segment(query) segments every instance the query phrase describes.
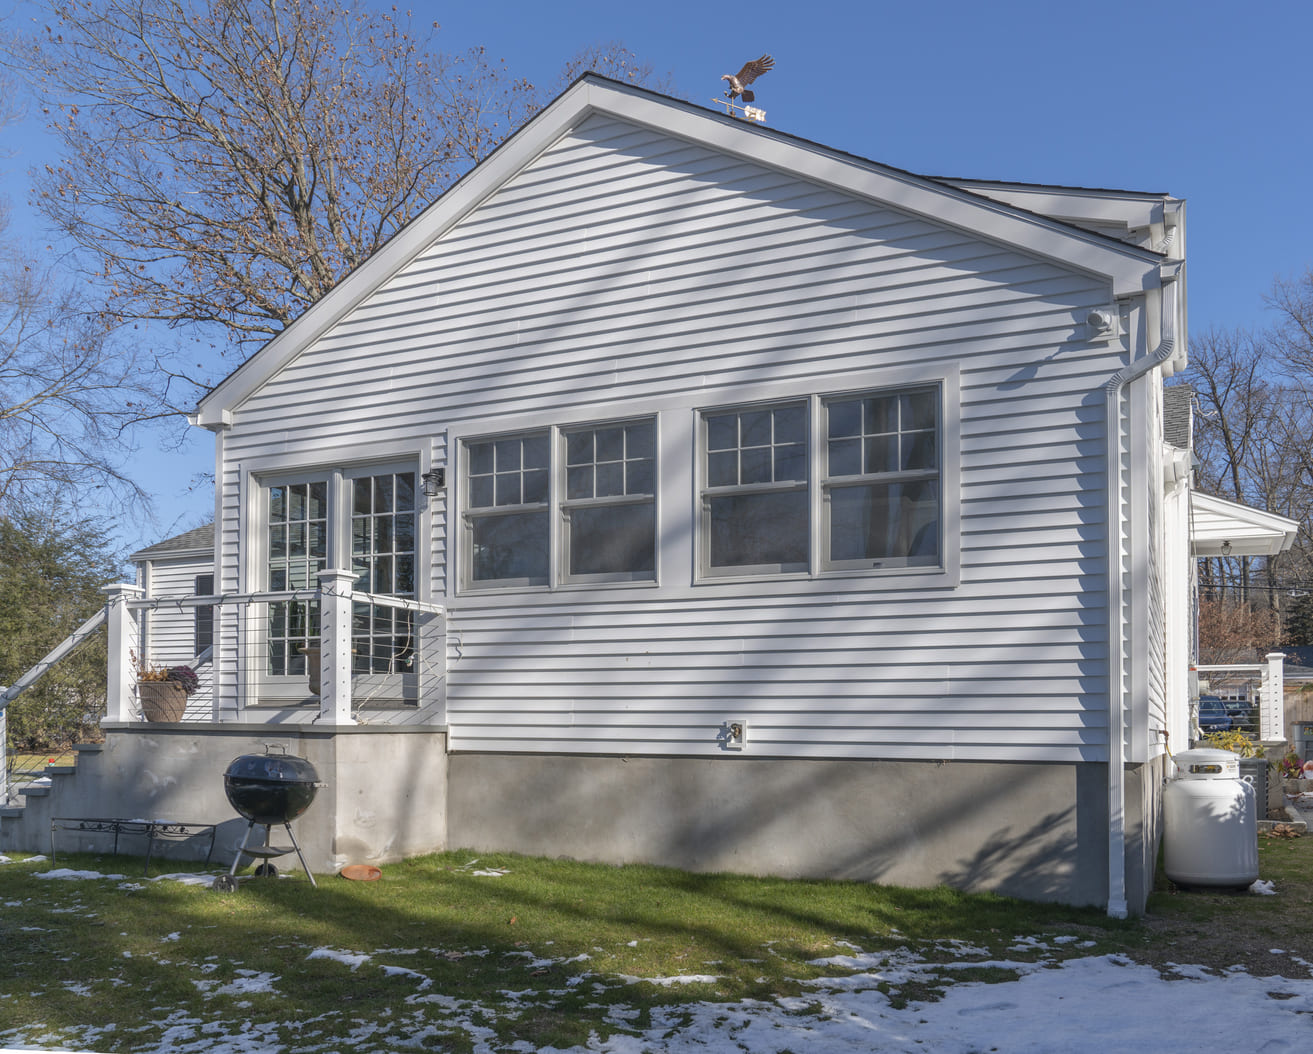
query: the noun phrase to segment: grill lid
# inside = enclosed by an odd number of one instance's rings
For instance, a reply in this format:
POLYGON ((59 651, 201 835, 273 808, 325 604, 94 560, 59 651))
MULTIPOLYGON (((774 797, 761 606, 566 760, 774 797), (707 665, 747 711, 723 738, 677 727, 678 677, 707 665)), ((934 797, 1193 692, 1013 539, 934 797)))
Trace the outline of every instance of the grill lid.
POLYGON ((232 761, 225 772, 225 777, 246 781, 259 780, 274 783, 318 783, 318 777, 313 765, 303 757, 285 754, 266 753, 262 755, 251 754, 239 756, 232 761))
POLYGON ((263 755, 242 755, 232 761, 224 773, 224 789, 229 802, 239 813, 255 823, 271 824, 286 824, 303 814, 314 800, 319 783, 313 766, 307 759, 292 755, 268 752, 263 755))

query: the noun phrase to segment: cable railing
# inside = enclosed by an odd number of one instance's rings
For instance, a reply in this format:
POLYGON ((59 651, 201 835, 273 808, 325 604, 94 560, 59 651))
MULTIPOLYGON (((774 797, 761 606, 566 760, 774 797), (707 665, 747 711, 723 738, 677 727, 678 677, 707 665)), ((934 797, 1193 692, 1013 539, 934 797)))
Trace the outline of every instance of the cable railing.
MULTIPOLYGON (((140 666, 131 644, 147 635, 156 642, 182 639, 196 622, 196 612, 207 608, 215 637, 214 657, 207 670, 196 670, 198 681, 180 721, 269 720, 269 709, 296 711, 290 719, 341 724, 357 724, 366 710, 414 709, 435 692, 443 677, 442 608, 409 598, 354 590, 355 574, 331 569, 320 573, 319 588, 190 596, 144 597, 134 586, 118 586, 108 603, 109 669, 108 721, 130 721, 142 719, 136 681, 140 666)), ((158 645, 149 653, 152 664, 168 667, 167 648, 158 645)))

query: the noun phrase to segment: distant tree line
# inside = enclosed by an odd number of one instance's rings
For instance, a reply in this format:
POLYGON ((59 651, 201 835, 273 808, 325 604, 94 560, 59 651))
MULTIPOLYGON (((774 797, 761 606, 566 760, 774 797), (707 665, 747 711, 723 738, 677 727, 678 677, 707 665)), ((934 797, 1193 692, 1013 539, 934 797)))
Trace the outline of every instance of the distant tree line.
POLYGON ((1277 320, 1268 328, 1248 330, 1209 330, 1190 340, 1190 365, 1183 378, 1195 391, 1194 449, 1199 461, 1197 485, 1205 492, 1295 519, 1302 525, 1292 549, 1271 558, 1231 557, 1205 559, 1200 566, 1200 645, 1202 650, 1245 646, 1260 651, 1277 646, 1313 644, 1313 539, 1309 527, 1313 504, 1313 270, 1297 278, 1276 283, 1268 300, 1277 320))

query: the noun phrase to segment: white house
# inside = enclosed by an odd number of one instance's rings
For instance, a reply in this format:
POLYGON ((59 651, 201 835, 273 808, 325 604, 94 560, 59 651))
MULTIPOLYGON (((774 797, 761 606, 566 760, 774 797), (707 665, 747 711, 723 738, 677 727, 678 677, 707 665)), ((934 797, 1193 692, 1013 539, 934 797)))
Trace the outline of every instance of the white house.
MULTIPOLYGON (((450 845, 725 870, 956 886, 1137 912, 1152 882, 1168 750, 1186 743, 1190 627, 1189 452, 1164 440, 1163 380, 1185 364, 1185 204, 1169 195, 926 178, 588 74, 203 400, 192 420, 216 435, 214 683, 203 722, 165 729, 142 726, 122 703, 107 728, 180 758, 215 757, 277 734, 333 771, 317 858, 324 866, 450 845), (305 663, 323 665, 316 694, 305 663)), ((130 670, 111 677, 129 699, 130 670)), ((125 592, 126 611, 152 608, 125 592)))

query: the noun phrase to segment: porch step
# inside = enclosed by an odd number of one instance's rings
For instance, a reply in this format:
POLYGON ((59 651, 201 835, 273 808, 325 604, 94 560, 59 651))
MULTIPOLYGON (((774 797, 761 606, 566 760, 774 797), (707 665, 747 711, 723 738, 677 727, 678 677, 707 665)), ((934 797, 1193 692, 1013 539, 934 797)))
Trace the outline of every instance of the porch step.
POLYGON ((5 806, 0 808, 0 819, 20 819, 25 815, 25 810, 23 806, 5 806))
POLYGON ((18 788, 17 794, 28 797, 44 797, 50 795, 51 789, 49 784, 42 785, 31 784, 18 788))
POLYGON ((47 765, 44 770, 45 776, 60 775, 70 775, 75 774, 77 770, 75 765, 64 766, 54 765, 47 765))

